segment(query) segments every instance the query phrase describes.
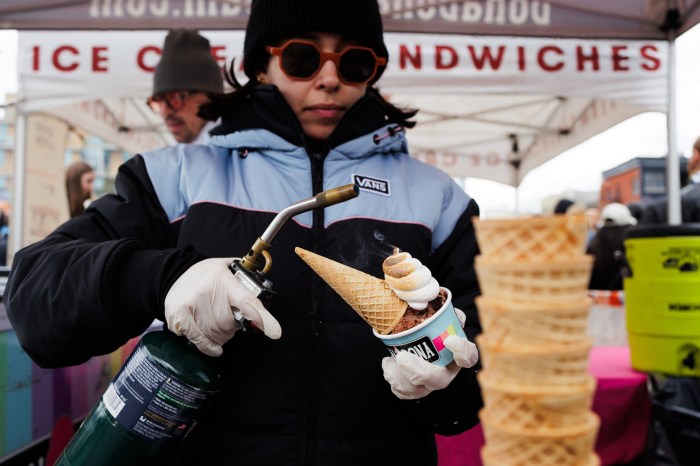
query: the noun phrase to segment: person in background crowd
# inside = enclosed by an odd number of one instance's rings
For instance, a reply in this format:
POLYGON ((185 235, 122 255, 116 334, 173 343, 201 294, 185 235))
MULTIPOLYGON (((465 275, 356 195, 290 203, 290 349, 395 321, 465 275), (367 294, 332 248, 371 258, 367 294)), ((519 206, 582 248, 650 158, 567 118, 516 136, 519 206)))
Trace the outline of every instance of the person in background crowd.
POLYGON ((575 204, 574 203, 573 201, 568 199, 560 199, 556 204, 553 211, 554 214, 566 214, 568 209, 575 204))
POLYGON ((71 218, 76 216, 84 212, 86 207, 91 201, 93 194, 93 185, 95 178, 95 173, 93 168, 84 161, 75 162, 68 166, 65 173, 65 178, 66 190, 69 208, 69 213, 71 218))
POLYGON ((209 41, 194 30, 177 29, 169 32, 165 40, 160 61, 156 67, 153 79, 153 92, 147 103, 153 110, 161 115, 168 129, 178 143, 205 143, 208 137, 208 132, 217 124, 199 116, 200 107, 209 101, 211 95, 223 93, 223 77, 221 69, 212 55, 209 41))
POLYGON ((643 204, 636 202, 631 203, 627 204, 628 209, 629 209, 632 216, 636 219, 638 223, 640 223, 643 215, 644 209, 644 208, 643 204))
POLYGON ((597 206, 586 208, 585 212, 588 218, 588 232, 586 240, 586 245, 588 245, 598 231, 600 220, 600 211, 597 206))
POLYGON ((222 120, 207 145, 179 145, 134 156, 122 165, 116 179, 117 193, 96 199, 85 214, 65 223, 45 239, 18 252, 4 295, 8 315, 23 347, 42 366, 72 365, 111 351, 143 332, 156 317, 208 355, 220 357, 226 387, 185 439, 172 465, 350 466, 367 465, 436 466, 435 433, 453 435, 475 426, 483 404, 477 379, 478 352, 473 339, 481 331, 474 299, 480 293, 473 263, 479 251, 471 219, 479 214, 478 205, 443 171, 408 156, 406 134, 416 112, 391 105, 375 86, 389 60, 377 0, 253 0, 245 37, 243 70, 250 80, 227 95, 214 96, 202 113, 222 120), (455 363, 441 368, 406 350, 393 357, 358 314, 293 252, 295 245, 382 278, 382 262, 396 246, 426 264, 439 284, 450 289, 468 339, 449 334, 442 343, 455 354, 455 363), (281 210, 314 194, 364 178, 376 180, 379 186, 361 186, 361 198, 300 214, 280 228, 271 251, 275 263, 268 275, 276 292, 267 310, 227 269, 233 257, 244 257, 281 210), (230 309, 236 308, 265 334, 242 332, 230 309))
POLYGON ((9 231, 9 220, 7 215, 4 210, 0 209, 0 266, 7 266, 7 251, 9 231))
MULTIPOLYGON (((681 190, 681 219, 682 223, 695 223, 700 222, 700 136, 693 145, 692 154, 687 163, 688 183, 681 190)), ((641 219, 640 224, 653 224, 668 223, 668 200, 665 198, 650 204, 645 208, 641 219)))
POLYGON ((632 226, 637 224, 637 220, 632 216, 627 206, 619 203, 610 203, 603 208, 600 215, 599 229, 587 247, 586 253, 594 256, 594 262, 588 289, 596 290, 619 290, 623 288, 624 271, 626 267, 624 240, 627 230, 632 226))
POLYGON ((575 202, 569 199, 563 198, 558 201, 554 207, 553 212, 554 215, 571 215, 586 214, 588 219, 588 228, 586 240, 586 244, 588 244, 594 235, 596 230, 596 226, 592 219, 597 216, 595 211, 578 202, 575 202))

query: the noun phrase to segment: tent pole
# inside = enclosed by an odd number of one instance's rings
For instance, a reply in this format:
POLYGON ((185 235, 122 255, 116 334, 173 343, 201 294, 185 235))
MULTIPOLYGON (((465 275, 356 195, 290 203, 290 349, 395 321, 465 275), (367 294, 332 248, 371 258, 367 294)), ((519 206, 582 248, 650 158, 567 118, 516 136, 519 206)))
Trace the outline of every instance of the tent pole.
POLYGON ((21 102, 17 107, 14 159, 13 189, 12 215, 10 228, 11 228, 10 234, 11 242, 8 252, 8 264, 10 264, 9 258, 14 257, 14 254, 22 248, 23 244, 24 205, 25 201, 24 193, 25 183, 25 171, 26 159, 25 155, 26 147, 26 130, 27 116, 23 109, 21 102))
POLYGON ((668 153, 666 161, 666 166, 668 210, 668 223, 672 225, 681 225, 680 181, 679 177, 680 169, 676 137, 676 70, 675 47, 675 38, 676 32, 674 28, 668 28, 668 82, 667 80, 668 91, 667 127, 668 149, 668 153))
POLYGON ((518 188, 520 183, 520 172, 519 170, 522 163, 522 157, 520 154, 518 136, 517 134, 509 134, 509 138, 511 141, 511 150, 512 156, 510 159, 510 164, 513 168, 513 185, 515 188, 515 213, 520 213, 519 200, 519 192, 518 188))
POLYGON ((512 163, 513 171, 513 184, 515 188, 514 194, 515 198, 515 213, 518 214, 520 213, 519 198, 519 192, 518 188, 520 183, 519 174, 520 161, 515 159, 512 163))

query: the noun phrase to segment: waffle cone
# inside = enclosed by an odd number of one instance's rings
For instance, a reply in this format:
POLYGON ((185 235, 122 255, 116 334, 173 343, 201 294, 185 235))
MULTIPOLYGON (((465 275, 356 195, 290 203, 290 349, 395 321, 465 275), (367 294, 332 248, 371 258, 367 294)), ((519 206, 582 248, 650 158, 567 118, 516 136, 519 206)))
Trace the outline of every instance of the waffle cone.
POLYGON ((504 301, 500 299, 481 296, 475 299, 484 333, 490 340, 502 347, 507 347, 515 350, 534 346, 551 345, 578 345, 587 334, 589 311, 592 302, 590 298, 584 297, 579 300, 560 304, 504 301))
MULTIPOLYGON (((523 462, 515 464, 508 460, 495 459, 493 453, 491 453, 488 447, 484 447, 481 451, 483 466, 562 466, 558 464, 539 458, 534 458, 527 462, 523 462)), ((580 461, 567 465, 570 466, 600 466, 601 464, 600 458, 594 453, 592 453, 580 461)))
POLYGON ((576 258, 565 261, 532 263, 510 263, 498 261, 493 261, 482 255, 477 257, 475 261, 475 268, 483 296, 498 298, 503 300, 530 303, 564 303, 579 302, 586 297, 593 261, 593 256, 581 254, 576 258))
POLYGON ((533 431, 499 423, 493 420, 486 410, 481 410, 480 415, 486 441, 486 446, 482 451, 482 457, 487 457, 485 464, 493 465, 524 466, 554 466, 567 465, 586 466, 590 464, 596 464, 593 452, 597 433, 600 423, 598 416, 589 411, 583 423, 541 431, 533 431))
POLYGON ((534 431, 541 430, 548 430, 583 424, 587 421, 592 404, 596 383, 593 377, 589 376, 584 384, 561 387, 546 385, 535 387, 529 387, 511 383, 496 382, 491 379, 487 370, 479 373, 478 378, 484 399, 485 409, 489 417, 496 423, 534 431))
POLYGON ((526 216, 514 218, 481 220, 475 216, 472 220, 482 256, 505 263, 522 262, 544 262, 565 260, 577 257, 584 253, 586 236, 588 231, 588 219, 586 214, 573 214, 569 215, 535 216, 526 216))
POLYGON ((385 281, 350 267, 298 247, 294 251, 371 326, 380 334, 388 334, 403 316, 408 306, 406 302, 397 297, 385 281))
POLYGON ((534 387, 554 386, 558 387, 571 386, 578 386, 586 383, 590 377, 588 373, 588 359, 592 341, 589 337, 581 337, 579 344, 562 346, 544 345, 513 349, 501 346, 491 340, 486 332, 476 337, 484 370, 494 383, 534 387))

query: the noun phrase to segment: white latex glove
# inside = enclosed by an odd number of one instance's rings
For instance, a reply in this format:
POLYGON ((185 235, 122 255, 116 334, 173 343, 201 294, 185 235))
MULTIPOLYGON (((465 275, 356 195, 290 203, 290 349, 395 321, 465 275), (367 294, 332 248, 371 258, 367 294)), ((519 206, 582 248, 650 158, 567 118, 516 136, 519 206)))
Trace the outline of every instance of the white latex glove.
POLYGON ((223 353, 222 345, 232 338, 241 327, 234 319, 233 312, 236 308, 247 319, 251 321, 270 338, 277 339, 281 337, 281 329, 277 320, 265 309, 260 301, 234 277, 228 267, 233 258, 211 258, 196 263, 178 278, 166 295, 165 304, 165 318, 169 328, 177 335, 184 335, 204 353, 211 356, 219 356, 223 353))
MULTIPOLYGON (((454 355, 455 362, 443 367, 432 364, 412 353, 401 351, 393 357, 386 357, 381 361, 385 380, 390 384, 392 392, 400 399, 408 400, 421 398, 436 390, 446 388, 455 377, 461 368, 470 368, 478 362, 478 351, 475 345, 467 339, 455 335, 451 335, 444 340, 445 345, 454 355)), ((461 324, 464 325, 466 317, 462 310, 455 309, 461 324)))

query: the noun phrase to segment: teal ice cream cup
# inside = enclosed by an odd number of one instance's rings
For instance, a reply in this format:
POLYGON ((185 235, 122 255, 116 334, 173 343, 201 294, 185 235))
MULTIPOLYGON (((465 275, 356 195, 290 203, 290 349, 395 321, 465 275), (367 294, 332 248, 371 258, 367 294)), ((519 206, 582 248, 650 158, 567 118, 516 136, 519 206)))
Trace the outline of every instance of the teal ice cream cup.
POLYGON ((466 337, 452 303, 452 295, 449 289, 442 287, 441 290, 447 295, 444 304, 434 315, 420 324, 410 329, 396 334, 382 335, 373 330, 374 335, 386 345, 390 353, 394 355, 403 350, 410 352, 431 363, 444 367, 454 361, 453 353, 445 347, 444 340, 451 335, 466 337))

